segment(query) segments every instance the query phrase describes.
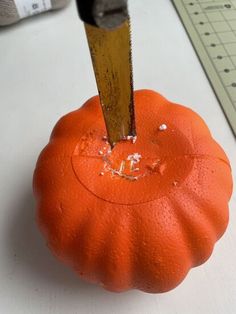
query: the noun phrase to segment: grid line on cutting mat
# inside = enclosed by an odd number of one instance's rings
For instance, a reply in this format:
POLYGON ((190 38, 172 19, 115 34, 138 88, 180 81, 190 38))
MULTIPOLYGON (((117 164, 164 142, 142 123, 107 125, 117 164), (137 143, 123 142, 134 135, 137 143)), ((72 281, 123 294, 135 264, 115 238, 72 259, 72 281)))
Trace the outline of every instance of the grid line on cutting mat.
POLYGON ((183 24, 187 32, 211 84, 220 103, 231 126, 236 137, 236 0, 230 0, 226 1, 220 0, 172 0, 183 24))

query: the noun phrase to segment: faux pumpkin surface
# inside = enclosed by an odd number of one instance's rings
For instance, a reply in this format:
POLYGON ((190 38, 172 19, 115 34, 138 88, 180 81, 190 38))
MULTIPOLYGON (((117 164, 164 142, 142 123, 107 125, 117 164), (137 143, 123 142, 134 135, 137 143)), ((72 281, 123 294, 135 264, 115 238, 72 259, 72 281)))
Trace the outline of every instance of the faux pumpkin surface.
POLYGON ((34 175, 34 190, 37 201, 37 213, 39 225, 46 237, 50 249, 62 260, 71 265, 82 278, 92 282, 101 284, 104 288, 114 291, 122 291, 134 288, 149 292, 164 292, 174 288, 183 280, 190 268, 201 264, 209 258, 215 243, 225 231, 228 221, 228 203, 232 190, 232 182, 230 164, 223 150, 213 139, 205 123, 197 114, 183 106, 171 103, 160 95, 150 90, 135 91, 136 124, 138 137, 135 143, 131 141, 121 141, 111 152, 105 137, 106 132, 98 96, 90 99, 79 109, 61 118, 53 130, 49 143, 42 152, 38 160, 34 175))

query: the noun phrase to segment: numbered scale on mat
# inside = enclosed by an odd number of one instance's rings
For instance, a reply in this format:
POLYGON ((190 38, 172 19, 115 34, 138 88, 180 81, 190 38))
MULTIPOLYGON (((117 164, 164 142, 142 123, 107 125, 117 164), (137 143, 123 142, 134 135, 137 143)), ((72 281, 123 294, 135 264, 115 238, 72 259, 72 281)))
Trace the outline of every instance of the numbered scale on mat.
POLYGON ((172 0, 189 36, 203 66, 215 92, 236 137, 236 0, 227 1, 217 0, 172 0))

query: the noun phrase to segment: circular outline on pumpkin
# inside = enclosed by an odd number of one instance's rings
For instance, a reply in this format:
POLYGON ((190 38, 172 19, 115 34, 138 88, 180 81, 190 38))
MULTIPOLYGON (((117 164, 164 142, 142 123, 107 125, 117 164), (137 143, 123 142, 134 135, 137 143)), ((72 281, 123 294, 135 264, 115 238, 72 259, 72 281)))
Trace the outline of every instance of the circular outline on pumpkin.
MULTIPOLYGON (((160 198, 165 196, 165 194, 161 195, 158 199, 158 197, 148 200, 137 202, 129 203, 125 202, 119 203, 121 202, 117 202, 107 199, 106 199, 98 195, 87 186, 80 178, 76 171, 75 166, 74 168, 73 157, 74 153, 77 148, 78 145, 81 140, 81 138, 85 136, 84 133, 79 139, 77 143, 76 143, 71 156, 70 159, 71 166, 73 171, 76 178, 83 187, 90 193, 97 198, 105 202, 112 203, 110 204, 123 205, 130 206, 143 204, 155 201, 159 199, 160 198)), ((197 155, 191 154, 184 154, 186 155, 181 155, 176 157, 183 159, 189 158, 193 161, 193 165, 196 159, 206 159, 210 158, 218 160, 225 163, 226 165, 230 167, 230 166, 226 161, 221 159, 218 157, 208 155, 204 155, 196 154, 197 155)), ((180 185, 176 186, 171 185, 169 192, 176 188, 180 188, 180 185)), ((181 184, 183 184, 188 176, 184 176, 186 177, 183 179, 181 184)), ((164 158, 173 158, 167 156, 164 158)), ((101 160, 98 156, 97 159, 101 160)), ((88 132, 86 130, 85 134, 88 132)), ((93 158, 96 158, 95 155, 93 158)), ((94 128, 94 126, 92 123, 91 126, 93 125, 94 128)), ((90 127, 88 127, 89 131, 90 127)))

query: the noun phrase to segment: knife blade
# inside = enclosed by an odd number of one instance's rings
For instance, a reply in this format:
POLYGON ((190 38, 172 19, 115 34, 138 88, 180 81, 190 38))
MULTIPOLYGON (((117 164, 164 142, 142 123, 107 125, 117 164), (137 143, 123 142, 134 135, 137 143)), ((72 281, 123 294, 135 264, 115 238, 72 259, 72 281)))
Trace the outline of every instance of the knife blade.
POLYGON ((133 92, 132 64, 131 51, 131 43, 130 26, 127 9, 127 0, 102 0, 100 1, 92 0, 92 8, 82 1, 77 1, 79 11, 81 17, 85 23, 85 28, 96 80, 98 90, 107 132, 109 142, 112 147, 119 141, 125 139, 131 139, 136 137, 133 92))

